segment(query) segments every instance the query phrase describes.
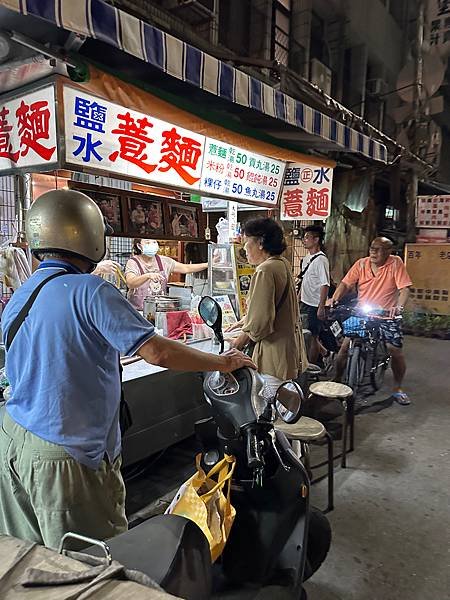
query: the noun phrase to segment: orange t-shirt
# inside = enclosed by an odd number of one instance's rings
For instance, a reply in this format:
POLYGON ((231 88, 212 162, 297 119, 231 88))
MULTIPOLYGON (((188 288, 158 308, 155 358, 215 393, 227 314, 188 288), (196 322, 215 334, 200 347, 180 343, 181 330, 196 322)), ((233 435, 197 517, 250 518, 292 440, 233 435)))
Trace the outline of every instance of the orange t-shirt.
POLYGON ((379 267, 376 275, 374 275, 369 257, 358 260, 350 269, 342 281, 345 285, 352 286, 357 284, 358 292, 358 300, 383 309, 390 309, 396 305, 399 290, 413 284, 400 257, 396 256, 390 256, 384 265, 379 267))

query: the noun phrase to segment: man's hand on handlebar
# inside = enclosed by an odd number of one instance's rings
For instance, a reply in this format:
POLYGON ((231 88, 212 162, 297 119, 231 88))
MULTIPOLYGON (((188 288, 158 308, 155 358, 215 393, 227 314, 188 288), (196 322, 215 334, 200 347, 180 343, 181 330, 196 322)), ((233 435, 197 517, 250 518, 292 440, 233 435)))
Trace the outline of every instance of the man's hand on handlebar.
POLYGON ((220 368, 220 372, 231 372, 240 368, 245 367, 256 369, 256 366, 251 359, 251 358, 236 349, 232 348, 232 349, 225 351, 221 356, 224 360, 224 366, 220 368))
POLYGON ((338 303, 338 300, 336 300, 332 298, 328 298, 326 301, 325 306, 330 308, 334 308, 338 303))
POLYGON ((399 317, 402 315, 404 308, 403 306, 397 305, 399 306, 395 306, 390 309, 389 310, 389 318, 394 319, 392 318, 399 317))

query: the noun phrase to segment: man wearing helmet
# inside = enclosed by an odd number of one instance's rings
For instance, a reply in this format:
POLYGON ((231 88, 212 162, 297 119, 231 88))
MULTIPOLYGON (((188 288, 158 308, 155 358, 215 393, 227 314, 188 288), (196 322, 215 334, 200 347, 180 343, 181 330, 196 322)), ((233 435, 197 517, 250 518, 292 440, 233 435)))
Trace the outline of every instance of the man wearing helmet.
POLYGON ((3 415, 3 426, 0 430, 0 532, 56 548, 63 534, 69 531, 103 539, 119 534, 127 528, 124 506, 125 490, 120 471, 121 434, 119 425, 120 387, 119 357, 138 354, 147 362, 176 370, 191 371, 231 371, 243 366, 255 367, 249 359, 235 349, 219 356, 202 352, 156 335, 153 326, 137 312, 115 287, 90 273, 106 253, 105 235, 109 232, 98 206, 85 194, 71 190, 53 190, 43 195, 34 202, 27 215, 27 233, 32 253, 42 262, 33 275, 17 290, 2 315, 3 334, 8 348, 5 364, 12 390, 3 415), (16 319, 32 293, 45 281, 24 320, 16 319))

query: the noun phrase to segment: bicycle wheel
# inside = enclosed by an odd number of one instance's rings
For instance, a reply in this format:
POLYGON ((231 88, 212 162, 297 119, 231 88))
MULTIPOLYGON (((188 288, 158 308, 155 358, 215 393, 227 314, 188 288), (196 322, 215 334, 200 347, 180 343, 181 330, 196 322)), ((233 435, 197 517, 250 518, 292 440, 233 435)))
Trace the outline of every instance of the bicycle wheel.
POLYGON ((355 395, 360 382, 360 346, 355 346, 352 351, 351 355, 349 357, 347 372, 347 385, 353 389, 355 395))
POLYGON ((375 391, 379 390, 383 384, 386 371, 390 360, 390 356, 388 352, 384 341, 378 341, 375 346, 372 352, 372 358, 370 374, 370 381, 372 386, 375 391))

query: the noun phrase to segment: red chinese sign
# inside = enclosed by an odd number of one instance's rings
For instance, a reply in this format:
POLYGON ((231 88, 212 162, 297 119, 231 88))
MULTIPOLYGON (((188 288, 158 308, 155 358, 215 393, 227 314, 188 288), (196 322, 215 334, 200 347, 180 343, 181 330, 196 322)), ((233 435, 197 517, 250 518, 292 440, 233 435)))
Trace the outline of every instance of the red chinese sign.
POLYGON ((128 175, 132 177, 183 188, 191 188, 198 189, 200 184, 205 137, 145 114, 129 110, 103 99, 96 98, 81 91, 65 86, 64 91, 66 154, 66 162, 128 175))
POLYGON ((281 220, 324 220, 330 215, 333 171, 332 167, 316 166, 299 163, 288 163, 285 173, 283 189, 281 199, 281 220))
POLYGON ((53 86, 49 86, 38 91, 27 94, 18 98, 0 101, 0 172, 20 168, 54 164, 57 160, 56 124, 55 111, 55 98, 53 86))

